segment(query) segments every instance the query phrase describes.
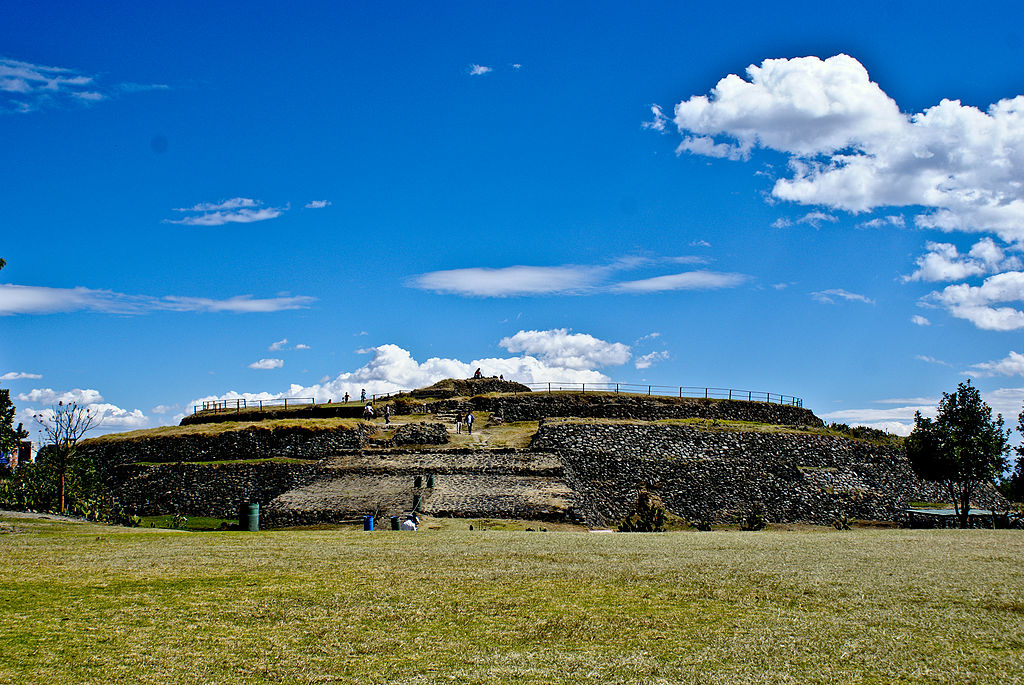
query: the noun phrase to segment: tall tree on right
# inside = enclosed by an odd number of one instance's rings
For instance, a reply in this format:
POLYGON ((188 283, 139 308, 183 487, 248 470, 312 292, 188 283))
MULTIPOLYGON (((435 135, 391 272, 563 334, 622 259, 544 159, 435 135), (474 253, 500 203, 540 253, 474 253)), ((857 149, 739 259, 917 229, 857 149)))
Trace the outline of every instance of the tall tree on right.
POLYGON ((960 527, 966 528, 972 497, 982 483, 991 483, 1003 473, 1007 463, 1009 429, 1003 430, 1003 418, 999 414, 993 421, 991 408, 981 399, 979 391, 968 381, 957 385, 955 393, 943 393, 935 420, 922 417, 919 411, 915 415, 915 428, 906 441, 907 456, 914 471, 923 479, 942 482, 954 506, 960 527))

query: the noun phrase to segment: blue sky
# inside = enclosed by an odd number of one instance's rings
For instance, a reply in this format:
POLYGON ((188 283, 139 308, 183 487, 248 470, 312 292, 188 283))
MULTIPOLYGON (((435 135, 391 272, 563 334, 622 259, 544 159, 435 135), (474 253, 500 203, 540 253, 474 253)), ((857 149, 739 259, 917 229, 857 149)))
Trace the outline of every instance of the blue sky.
POLYGON ((316 396, 410 388, 476 368, 527 381, 615 381, 749 389, 796 395, 824 418, 906 432, 916 408, 929 412, 942 392, 970 377, 997 410, 1016 417, 1024 400, 1024 98, 1022 11, 1017 4, 861 3, 838 9, 825 3, 731 4, 724 9, 679 3, 356 3, 181 3, 156 10, 133 3, 38 3, 11 8, 0 25, 0 257, 0 383, 11 389, 23 420, 62 397, 96 405, 109 432, 174 422, 202 398, 316 396))

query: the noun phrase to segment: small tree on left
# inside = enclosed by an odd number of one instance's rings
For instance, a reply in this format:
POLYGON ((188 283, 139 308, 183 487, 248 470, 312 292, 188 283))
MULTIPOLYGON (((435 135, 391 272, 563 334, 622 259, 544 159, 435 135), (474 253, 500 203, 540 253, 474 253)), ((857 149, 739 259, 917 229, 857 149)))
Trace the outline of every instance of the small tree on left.
POLYGON ((10 454, 18 449, 20 441, 27 437, 29 433, 19 424, 16 429, 13 424, 15 408, 10 399, 10 389, 0 389, 0 454, 10 454))
POLYGON ((68 470, 75 457, 79 440, 90 430, 100 427, 100 414, 76 402, 60 402, 34 416, 46 436, 56 472, 58 490, 57 495, 60 513, 65 515, 68 470))

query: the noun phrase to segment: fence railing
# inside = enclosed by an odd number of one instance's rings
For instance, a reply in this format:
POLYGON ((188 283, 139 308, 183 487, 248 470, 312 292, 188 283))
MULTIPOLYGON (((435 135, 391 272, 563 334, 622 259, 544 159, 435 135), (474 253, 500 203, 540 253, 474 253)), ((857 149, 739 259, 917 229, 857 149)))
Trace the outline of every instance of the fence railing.
POLYGON ((201 405, 193 405, 194 414, 200 411, 240 411, 244 409, 261 409, 272 406, 282 406, 286 408, 290 406, 309 405, 316 405, 315 398, 283 398, 260 400, 247 400, 241 397, 241 399, 204 401, 201 405))
POLYGON ((524 383, 535 392, 606 392, 663 396, 767 402, 802 407, 803 403, 802 398, 776 393, 736 389, 686 386, 671 386, 629 383, 553 383, 524 383))
MULTIPOLYGON (((541 382, 541 383, 522 383, 534 392, 560 392, 634 394, 657 396, 700 398, 773 403, 798 407, 804 407, 802 398, 778 393, 724 388, 685 386, 674 386, 612 382, 594 383, 541 382)), ((243 399, 206 401, 193 407, 194 413, 209 411, 237 411, 275 406, 317 405, 315 398, 279 398, 267 400, 249 400, 243 399)), ((374 393, 359 402, 376 402, 407 394, 412 391, 401 390, 387 393, 374 393)))

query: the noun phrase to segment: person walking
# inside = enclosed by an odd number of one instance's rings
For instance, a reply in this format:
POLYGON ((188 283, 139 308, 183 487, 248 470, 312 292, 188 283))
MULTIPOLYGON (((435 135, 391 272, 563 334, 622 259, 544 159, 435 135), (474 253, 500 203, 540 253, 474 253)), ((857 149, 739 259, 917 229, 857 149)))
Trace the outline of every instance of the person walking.
POLYGON ((366 399, 366 393, 365 388, 361 390, 361 399, 360 401, 365 403, 366 399))
POLYGON ((347 404, 349 402, 349 398, 350 396, 348 392, 346 392, 344 396, 344 402, 347 404))
POLYGON ((455 419, 456 430, 457 434, 461 434, 462 428, 463 417, 461 412, 456 412, 455 419))
POLYGON ((386 405, 384 411, 385 425, 390 424, 390 419, 392 412, 391 405, 386 405))
POLYGON ((471 411, 466 415, 466 419, 465 419, 467 427, 467 431, 469 435, 472 435, 472 427, 475 419, 471 411))

